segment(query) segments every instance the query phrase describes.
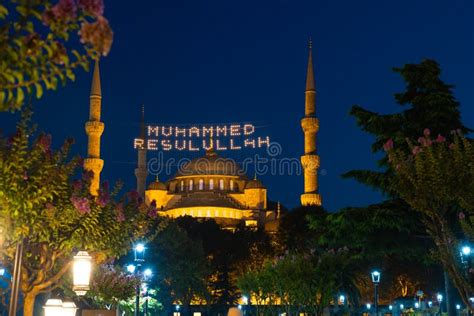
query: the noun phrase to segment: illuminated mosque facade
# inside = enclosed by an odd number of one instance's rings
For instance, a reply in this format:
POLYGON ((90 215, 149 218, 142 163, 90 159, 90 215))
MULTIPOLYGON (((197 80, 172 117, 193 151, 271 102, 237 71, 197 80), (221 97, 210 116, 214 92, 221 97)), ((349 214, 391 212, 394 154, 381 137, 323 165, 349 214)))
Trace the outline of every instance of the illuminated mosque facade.
MULTIPOLYGON (((147 204, 155 203, 160 215, 171 217, 189 216, 205 219, 213 219, 223 227, 231 229, 243 224, 247 226, 263 228, 268 231, 277 231, 280 213, 280 203, 270 203, 267 198, 267 189, 261 181, 255 177, 248 177, 234 160, 220 157, 214 149, 211 137, 209 146, 204 156, 191 160, 169 180, 162 182, 157 178, 147 186, 147 179, 149 175, 147 167, 147 147, 137 148, 138 159, 135 171, 137 192, 141 194, 147 204)), ((301 198, 301 205, 321 205, 321 198, 318 192, 317 172, 319 167, 319 157, 316 152, 316 136, 319 126, 316 116, 316 93, 312 57, 312 46, 310 41, 305 94, 305 115, 301 122, 304 135, 304 154, 301 158, 304 175, 304 188, 301 198)), ((94 67, 90 100, 90 110, 89 121, 84 125, 88 139, 87 157, 84 162, 84 169, 92 171, 94 175, 92 181, 90 189, 92 194, 97 195, 100 181, 100 175, 104 162, 100 157, 100 146, 101 136, 104 130, 104 123, 100 121, 102 97, 99 66, 98 61, 94 67)), ((142 109, 141 130, 140 137, 144 143, 146 136, 144 117, 144 112, 142 109)))

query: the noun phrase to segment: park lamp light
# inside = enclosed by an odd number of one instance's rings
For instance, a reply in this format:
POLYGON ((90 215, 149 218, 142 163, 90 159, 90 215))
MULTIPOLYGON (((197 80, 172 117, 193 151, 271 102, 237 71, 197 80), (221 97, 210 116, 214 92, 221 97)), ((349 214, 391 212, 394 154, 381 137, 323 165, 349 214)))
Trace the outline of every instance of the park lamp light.
POLYGON ((370 302, 369 304, 368 302, 366 305, 367 310, 370 310, 371 306, 370 302))
POLYGON ((136 266, 132 264, 128 264, 126 268, 129 273, 133 274, 135 272, 136 268, 136 266))
POLYGON ((145 261, 145 251, 146 249, 143 243, 139 243, 134 247, 135 261, 137 262, 141 262, 145 261))
POLYGON ((415 302, 414 307, 415 305, 415 307, 417 310, 420 306, 419 302, 415 302))
POLYGON ((175 305, 176 312, 177 311, 181 310, 180 309, 180 305, 179 304, 175 305))
POLYGON ((456 310, 460 310, 461 309, 461 305, 460 304, 456 304, 456 310))
POLYGON ((471 254, 472 250, 470 246, 468 245, 464 245, 463 247, 462 245, 461 251, 462 255, 467 256, 469 256, 471 254))
POLYGON ((244 305, 248 305, 248 297, 244 295, 243 297, 242 295, 242 301, 244 305))
POLYGON ((76 316, 77 307, 74 302, 70 301, 64 301, 62 305, 62 311, 63 311, 62 315, 65 316, 76 316))
POLYGON ((443 296, 440 292, 438 295, 437 293, 437 299, 440 304, 443 300, 443 296))
POLYGON ((143 273, 145 280, 149 279, 152 275, 152 270, 148 268, 146 269, 145 269, 143 273))
POLYGON ((404 310, 404 304, 400 304, 400 310, 404 310))
POLYGON ((79 251, 75 257, 74 255, 73 266, 73 291, 79 296, 84 296, 89 289, 90 282, 90 278, 92 267, 92 257, 85 251, 79 251))
POLYGON ((345 296, 341 294, 339 297, 339 304, 344 305, 345 301, 345 296))
POLYGON ((392 311, 393 310, 393 306, 391 305, 389 305, 389 310, 392 311))
POLYGON ((45 316, 63 316, 63 303, 61 299, 48 299, 43 307, 45 316))
POLYGON ((428 301, 428 307, 431 308, 433 304, 433 302, 432 301, 428 301))
POLYGON ((4 276, 6 271, 5 268, 0 268, 0 277, 4 276))
POLYGON ((380 282, 381 273, 379 271, 375 270, 376 271, 371 272, 372 282, 375 284, 381 283, 380 282))

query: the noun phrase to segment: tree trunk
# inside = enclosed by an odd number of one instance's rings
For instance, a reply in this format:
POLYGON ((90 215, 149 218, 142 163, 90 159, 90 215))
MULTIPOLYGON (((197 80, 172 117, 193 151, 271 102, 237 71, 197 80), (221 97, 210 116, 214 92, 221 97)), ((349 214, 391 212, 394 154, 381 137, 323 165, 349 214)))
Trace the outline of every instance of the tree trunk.
POLYGON ((28 292, 30 293, 25 293, 24 299, 23 316, 33 316, 34 310, 34 305, 37 294, 33 292, 28 292))

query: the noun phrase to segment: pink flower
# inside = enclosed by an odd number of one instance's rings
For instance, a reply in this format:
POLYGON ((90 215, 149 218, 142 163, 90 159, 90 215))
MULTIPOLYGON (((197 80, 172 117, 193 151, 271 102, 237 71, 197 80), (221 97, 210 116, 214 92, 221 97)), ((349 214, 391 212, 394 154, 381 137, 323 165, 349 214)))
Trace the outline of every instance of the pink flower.
POLYGON ((38 140, 38 144, 42 149, 45 152, 49 150, 51 145, 52 139, 52 138, 50 134, 44 135, 46 134, 43 134, 39 136, 38 140))
POLYGON ((90 208, 89 200, 88 199, 84 197, 72 196, 71 199, 70 199, 73 205, 80 214, 83 214, 90 213, 91 209, 90 208))
POLYGON ((386 143, 385 143, 383 147, 386 152, 392 150, 394 146, 393 140, 391 138, 389 139, 388 139, 386 143))
POLYGON ((465 218, 465 214, 462 212, 461 211, 458 215, 458 216, 460 220, 464 220, 465 218))
POLYGON ((75 19, 77 16, 77 7, 74 0, 60 0, 56 5, 52 7, 52 9, 44 12, 42 18, 44 24, 49 25, 55 22, 68 22, 75 19))
POLYGON ((91 23, 87 22, 82 23, 79 33, 81 39, 81 43, 91 45, 93 49, 105 56, 109 53, 112 44, 113 38, 113 32, 107 20, 103 17, 99 16, 96 22, 91 23))
POLYGON ((78 0, 78 7, 83 10, 87 13, 94 16, 102 16, 104 11, 104 5, 103 0, 78 0))
POLYGON ((412 153, 414 156, 415 156, 421 152, 422 152, 422 150, 420 146, 415 146, 414 148, 413 146, 412 153))
POLYGON ((435 141, 439 143, 445 142, 446 140, 446 138, 440 134, 439 134, 436 139, 435 141))
POLYGON ((102 190, 99 192, 99 196, 97 200, 97 204, 101 207, 105 207, 110 201, 110 194, 107 192, 102 190))
POLYGON ((425 128, 423 132, 423 133, 425 137, 429 137, 430 135, 430 129, 426 128, 425 128))

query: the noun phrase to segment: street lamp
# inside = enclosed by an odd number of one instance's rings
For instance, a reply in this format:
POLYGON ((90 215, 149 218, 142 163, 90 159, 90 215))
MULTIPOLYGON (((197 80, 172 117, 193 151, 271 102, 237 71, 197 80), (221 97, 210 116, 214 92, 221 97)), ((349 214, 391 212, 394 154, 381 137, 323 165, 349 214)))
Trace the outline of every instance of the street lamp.
POLYGON ((129 273, 133 274, 135 272, 136 268, 136 266, 132 264, 128 264, 126 268, 129 273))
MULTIPOLYGON (((127 266, 127 270, 131 273, 137 272, 135 273, 139 274, 140 273, 141 265, 145 260, 145 251, 146 249, 144 244, 143 243, 139 243, 135 245, 134 250, 134 259, 136 266, 133 266, 137 268, 132 268, 131 265, 127 266)), ((134 314, 135 316, 139 316, 140 314, 140 285, 138 284, 136 288, 135 309, 134 314)))
POLYGON ((432 301, 428 301, 428 307, 431 308, 433 303, 432 301))
POLYGON ((45 316, 63 316, 63 303, 61 299, 48 299, 46 303, 43 307, 45 316))
POLYGON ((344 305, 345 301, 345 296, 341 294, 339 297, 339 303, 340 305, 344 305))
POLYGON ((74 255, 73 266, 73 291, 79 296, 84 296, 87 292, 89 290, 91 269, 92 267, 92 257, 85 251, 79 251, 75 257, 74 255))
POLYGON ((77 308, 74 302, 70 301, 66 301, 64 302, 60 299, 57 298, 53 299, 48 299, 43 308, 45 312, 44 313, 45 316, 75 316, 76 314, 77 308))
POLYGON ((62 315, 65 316, 76 316, 77 307, 74 302, 70 301, 65 301, 67 302, 63 302, 62 307, 63 311, 62 315))
POLYGON ((152 270, 148 268, 146 269, 145 269, 143 274, 144 276, 145 283, 143 285, 143 289, 145 297, 145 304, 144 308, 145 310, 144 312, 145 316, 148 316, 148 287, 146 282, 152 275, 152 270))
POLYGON ((442 312, 442 307, 443 295, 440 293, 437 294, 437 298, 439 305, 439 312, 440 316, 441 316, 442 312))
POLYGON ((367 310, 370 310, 371 309, 371 305, 372 304, 368 303, 366 305, 367 310))
POLYGON ((374 285, 374 301, 375 311, 375 315, 378 315, 378 286, 380 282, 381 273, 379 271, 375 270, 371 273, 371 275, 372 281, 374 285))

